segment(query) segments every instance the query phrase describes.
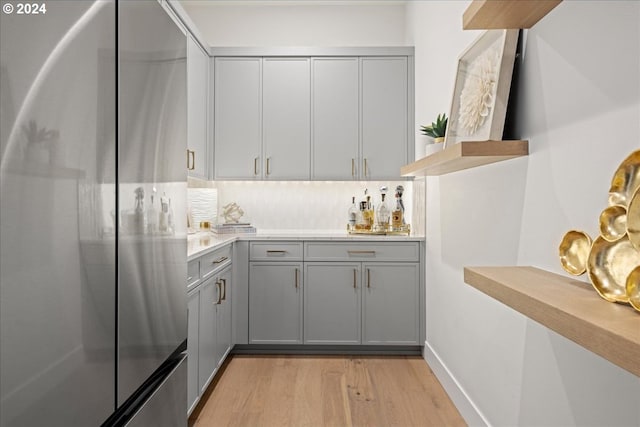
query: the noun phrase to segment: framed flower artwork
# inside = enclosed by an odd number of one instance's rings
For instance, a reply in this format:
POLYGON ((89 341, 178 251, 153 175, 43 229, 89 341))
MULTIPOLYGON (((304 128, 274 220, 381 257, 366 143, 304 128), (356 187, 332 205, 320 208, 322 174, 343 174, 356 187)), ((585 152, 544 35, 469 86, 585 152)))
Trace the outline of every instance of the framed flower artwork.
POLYGON ((453 96, 445 140, 445 146, 464 141, 476 141, 501 140, 503 132, 518 38, 519 29, 511 30, 488 30, 472 43, 459 57, 453 96))

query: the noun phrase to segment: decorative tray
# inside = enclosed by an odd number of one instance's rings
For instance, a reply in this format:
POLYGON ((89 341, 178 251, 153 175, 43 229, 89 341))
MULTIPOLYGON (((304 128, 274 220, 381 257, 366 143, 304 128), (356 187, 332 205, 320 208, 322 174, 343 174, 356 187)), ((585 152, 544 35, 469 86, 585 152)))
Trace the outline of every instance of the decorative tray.
POLYGON ((359 229, 353 228, 348 225, 347 230, 349 234, 358 235, 377 235, 375 236, 384 235, 410 235, 410 224, 406 224, 400 227, 391 227, 385 228, 374 226, 373 229, 359 229))

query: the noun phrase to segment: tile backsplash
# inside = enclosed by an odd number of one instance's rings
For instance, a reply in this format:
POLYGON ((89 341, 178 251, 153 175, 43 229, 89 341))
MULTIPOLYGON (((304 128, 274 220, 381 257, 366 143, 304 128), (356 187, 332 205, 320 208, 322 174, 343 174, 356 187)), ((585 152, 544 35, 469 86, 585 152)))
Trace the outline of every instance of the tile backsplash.
MULTIPOLYGON (((237 203, 245 212, 240 222, 249 222, 260 230, 346 230, 347 213, 353 195, 359 202, 363 197, 366 188, 375 206, 381 201, 379 187, 384 186, 388 188, 387 196, 390 206, 395 206, 395 189, 397 185, 403 185, 405 189, 403 196, 407 220, 417 233, 424 233, 415 227, 420 227, 421 220, 411 216, 422 214, 414 208, 414 181, 372 181, 366 182, 338 181, 217 181, 207 185, 215 190, 218 213, 226 205, 233 202, 237 203), (414 225, 415 220, 419 221, 414 225)), ((200 197, 203 193, 201 189, 190 188, 189 200, 195 199, 191 193, 199 192, 200 197)), ((421 182, 416 189, 424 191, 424 186, 421 182)), ((221 223, 225 221, 220 215, 217 222, 221 223)), ((424 195, 417 194, 420 200, 424 200, 424 195)))

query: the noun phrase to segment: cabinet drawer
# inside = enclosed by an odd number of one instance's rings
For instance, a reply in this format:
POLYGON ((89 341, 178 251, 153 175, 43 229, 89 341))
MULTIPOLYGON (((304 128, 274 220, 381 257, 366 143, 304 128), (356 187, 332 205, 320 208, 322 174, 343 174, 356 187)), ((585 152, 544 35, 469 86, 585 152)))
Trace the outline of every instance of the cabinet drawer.
POLYGON ((419 262, 419 242, 346 242, 342 243, 330 242, 306 242, 304 256, 305 261, 386 261, 419 262))
POLYGON ((231 262, 232 254, 232 245, 228 245, 201 257, 200 260, 200 274, 202 278, 204 278, 212 274, 216 271, 225 266, 231 262))
POLYGON ((303 246, 302 242, 250 242, 250 260, 255 261, 261 261, 272 260, 274 261, 285 260, 289 261, 294 260, 302 260, 303 256, 303 246))
POLYGON ((200 278, 200 259, 190 261, 188 264, 187 277, 187 288, 190 289, 199 282, 200 278))

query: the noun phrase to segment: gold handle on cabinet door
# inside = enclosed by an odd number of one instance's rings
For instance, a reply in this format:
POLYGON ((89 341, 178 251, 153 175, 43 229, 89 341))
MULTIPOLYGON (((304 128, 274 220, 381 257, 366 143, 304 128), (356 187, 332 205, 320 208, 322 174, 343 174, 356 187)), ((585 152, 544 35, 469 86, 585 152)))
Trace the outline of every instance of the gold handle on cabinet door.
POLYGON ((255 157, 254 160, 254 175, 258 175, 258 170, 257 168, 259 157, 255 157))
POLYGON ((367 177, 368 175, 368 165, 366 157, 364 160, 364 177, 367 177))
POLYGON ((365 270, 367 271, 367 288, 370 288, 371 282, 370 269, 365 270))
POLYGON ((355 160, 356 159, 352 158, 351 166, 352 172, 352 177, 355 177, 355 160))
POLYGON ((269 175, 270 175, 270 157, 268 157, 266 161, 266 174, 269 175))
POLYGON ((218 291, 218 297, 217 301, 214 301, 213 305, 219 305, 221 302, 222 291, 221 284, 221 283, 218 279, 215 283, 218 291))
POLYGON ((357 269, 354 268, 353 271, 353 288, 356 289, 357 287, 357 269))
POLYGON ((195 151, 193 150, 191 151, 192 157, 192 162, 190 170, 195 170, 195 151))
POLYGON ((220 280, 222 284, 222 294, 221 301, 226 301, 226 279, 220 279, 220 280))
POLYGON ((190 151, 188 148, 186 151, 186 158, 187 166, 187 170, 191 170, 190 165, 190 151))
POLYGON ((299 269, 297 268, 295 268, 295 287, 296 289, 299 288, 299 269))

